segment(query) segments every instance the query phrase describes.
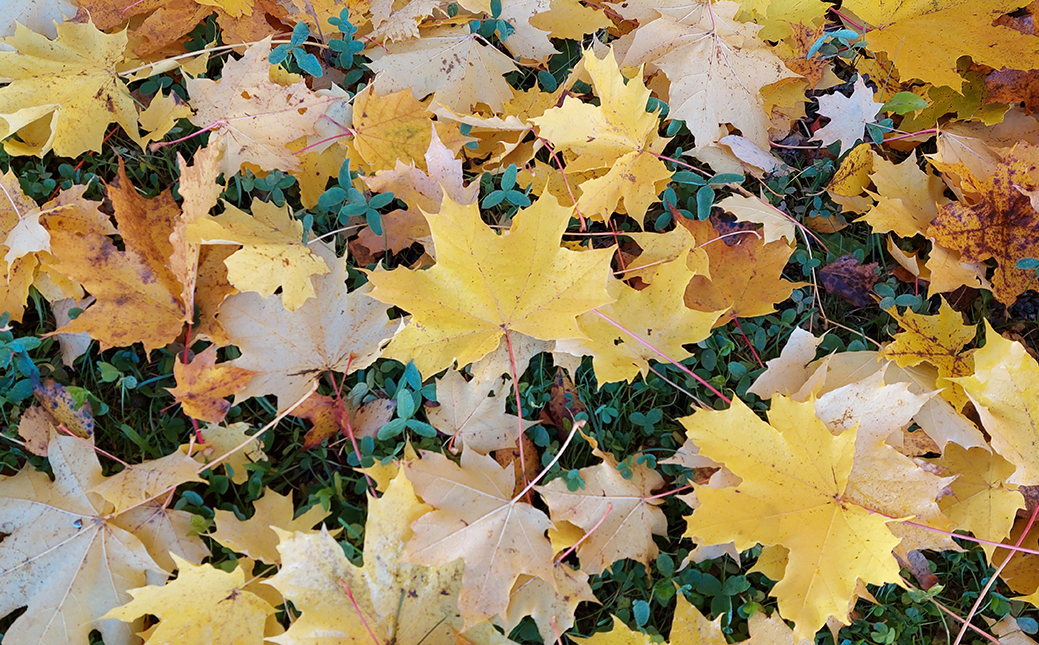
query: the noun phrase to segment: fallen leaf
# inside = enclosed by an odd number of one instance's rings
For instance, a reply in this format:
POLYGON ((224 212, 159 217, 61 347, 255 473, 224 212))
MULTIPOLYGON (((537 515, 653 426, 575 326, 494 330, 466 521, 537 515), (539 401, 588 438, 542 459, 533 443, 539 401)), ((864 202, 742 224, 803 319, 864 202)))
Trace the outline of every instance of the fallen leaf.
POLYGON ((0 596, 5 599, 0 611, 5 617, 19 607, 28 607, 6 631, 5 637, 21 643, 61 644, 87 641, 89 633, 96 628, 111 645, 128 645, 135 639, 131 627, 117 620, 101 618, 110 610, 130 600, 129 589, 163 581, 167 577, 138 538, 120 526, 121 517, 109 517, 101 497, 87 493, 105 480, 91 444, 75 438, 55 436, 48 447, 48 458, 56 478, 53 483, 47 474, 28 466, 16 475, 0 480, 0 522, 6 535, 0 558, 0 596))
POLYGON ((976 337, 976 328, 971 325, 963 325, 962 315, 951 307, 943 298, 937 315, 920 315, 908 309, 900 316, 894 309, 890 312, 904 331, 895 335, 895 340, 881 351, 880 356, 892 360, 902 367, 916 366, 926 361, 938 370, 937 386, 944 388, 942 394, 958 411, 968 402, 962 388, 948 379, 972 375, 974 367, 970 352, 963 352, 964 347, 976 337))
POLYGON ((248 370, 216 363, 216 346, 210 346, 187 364, 178 361, 174 365, 174 375, 177 381, 176 388, 166 388, 182 406, 185 413, 190 417, 216 424, 222 421, 230 408, 230 403, 223 398, 234 394, 242 390, 255 372, 248 370))
POLYGON ((235 484, 243 484, 249 479, 249 472, 245 469, 246 464, 269 460, 257 438, 250 439, 248 432, 252 429, 247 423, 238 422, 225 426, 210 424, 199 430, 203 442, 194 444, 193 458, 198 462, 204 464, 220 459, 233 451, 232 455, 219 464, 229 475, 235 484))
POLYGON ((468 27, 462 30, 445 27, 429 31, 419 39, 389 44, 365 52, 372 58, 369 68, 377 74, 372 86, 377 94, 383 95, 410 88, 416 99, 422 99, 433 93, 435 102, 456 112, 468 114, 477 111, 477 105, 483 103, 495 112, 501 112, 505 102, 512 97, 511 88, 502 76, 517 69, 513 61, 496 49, 483 44, 477 35, 469 32, 468 27))
POLYGON ((282 303, 290 311, 295 311, 314 295, 314 276, 329 273, 329 266, 320 256, 303 243, 303 224, 292 217, 291 210, 287 205, 281 208, 272 203, 255 200, 251 203, 252 216, 225 202, 223 214, 213 217, 200 217, 186 226, 187 241, 204 244, 238 244, 243 246, 224 259, 229 282, 240 291, 258 293, 264 299, 280 289, 282 303))
POLYGON ((280 297, 261 298, 255 293, 236 294, 224 300, 219 319, 233 343, 241 349, 243 355, 227 365, 258 372, 235 398, 235 402, 266 394, 277 394, 279 410, 286 408, 303 396, 314 381, 327 371, 349 373, 370 366, 379 355, 381 344, 392 335, 397 325, 386 317, 388 307, 370 297, 368 286, 348 293, 346 282, 346 257, 339 258, 327 247, 319 243, 309 247, 329 265, 330 272, 313 279, 316 297, 306 301, 295 311, 286 310, 280 297))
POLYGON ((313 506, 295 519, 291 493, 283 496, 267 488, 262 496, 254 502, 254 514, 247 520, 239 520, 233 511, 217 509, 214 515, 216 530, 210 537, 230 550, 270 564, 279 564, 281 560, 277 547, 279 539, 274 529, 301 534, 317 534, 312 528, 330 514, 319 505, 313 506))
POLYGON ((821 142, 825 147, 839 141, 838 156, 853 147, 856 142, 863 139, 867 125, 873 123, 883 104, 874 102, 874 91, 866 86, 860 75, 854 84, 851 96, 847 97, 839 92, 819 97, 819 115, 830 118, 830 123, 817 131, 811 140, 821 142))
POLYGON ((608 219, 623 199, 623 210, 640 225, 648 209, 665 187, 672 173, 655 154, 661 153, 669 140, 657 135, 659 116, 644 110, 651 93, 638 78, 626 83, 618 67, 612 49, 602 61, 589 49, 584 52, 583 65, 590 75, 601 104, 594 106, 568 96, 559 107, 547 110, 542 116, 532 119, 542 136, 564 151, 567 159, 567 171, 577 173, 597 169, 606 169, 604 175, 582 182, 582 194, 576 207, 585 215, 600 220, 608 219))
POLYGON ((714 545, 734 540, 739 551, 757 544, 781 544, 791 550, 786 573, 771 592, 778 600, 781 615, 795 622, 795 638, 812 637, 830 615, 847 623, 850 602, 855 596, 856 579, 875 585, 898 579, 899 568, 891 550, 900 542, 887 527, 888 519, 844 499, 853 462, 856 430, 848 430, 835 437, 815 416, 813 403, 798 404, 783 397, 773 397, 769 416, 773 425, 766 424, 737 399, 727 411, 700 411, 681 420, 690 439, 699 446, 702 454, 722 463, 744 481, 735 488, 714 489, 706 486, 695 486, 701 506, 688 519, 687 535, 714 545), (744 428, 737 439, 730 431, 730 427, 744 428))
POLYGON ((448 370, 446 374, 436 381, 438 406, 426 408, 426 415, 431 425, 441 432, 451 437, 451 445, 461 444, 481 454, 515 445, 519 438, 521 428, 525 430, 537 423, 530 421, 517 419, 516 415, 505 414, 505 406, 512 393, 512 387, 506 387, 504 379, 481 384, 474 381, 467 382, 461 374, 454 370, 448 370))
POLYGON ((735 318, 749 318, 774 312, 774 304, 788 299, 792 290, 805 284, 785 281, 781 275, 794 248, 782 240, 768 244, 754 231, 731 226, 715 219, 704 221, 683 218, 678 218, 678 223, 692 232, 699 245, 708 254, 710 278, 695 275, 685 291, 685 303, 689 308, 705 312, 729 308, 716 322, 715 326, 725 324, 735 318))
POLYGON ((0 51, 0 76, 11 82, 0 90, 0 137, 8 154, 42 156, 50 150, 63 157, 77 157, 88 151, 100 151, 108 123, 118 123, 129 138, 140 145, 137 110, 124 81, 116 74, 116 67, 123 59, 128 37, 124 32, 108 35, 97 29, 92 22, 81 24, 64 22, 56 26, 57 36, 54 41, 19 25, 14 36, 3 40, 17 52, 0 51), (7 139, 17 132, 20 140, 7 139))
POLYGON ((442 565, 427 567, 406 562, 404 545, 411 532, 409 526, 425 517, 431 509, 419 501, 402 470, 390 483, 383 497, 369 499, 366 524, 364 565, 358 568, 347 560, 342 548, 325 530, 314 534, 279 532, 282 568, 269 582, 302 613, 284 635, 270 639, 282 645, 302 645, 319 639, 366 640, 374 636, 381 642, 392 642, 402 645, 457 645, 462 642, 477 645, 506 645, 512 643, 487 623, 480 623, 466 630, 457 605, 463 562, 454 558, 442 565))
POLYGON ((938 217, 932 223, 927 234, 943 247, 957 251, 964 262, 979 262, 994 258, 998 265, 992 277, 992 294, 1001 302, 1010 306, 1023 291, 1036 287, 1035 272, 1015 268, 1017 258, 1039 257, 1039 238, 1036 234, 1039 213, 1030 200, 1029 193, 1039 185, 1030 175, 1037 167, 1037 148, 1021 143, 996 165, 994 174, 989 177, 977 177, 962 163, 950 169, 960 175, 963 188, 972 196, 957 202, 940 205, 938 217))
POLYGON ((423 515, 410 525, 414 532, 402 557, 402 561, 439 567, 464 557, 465 566, 458 598, 458 607, 467 628, 507 610, 509 593, 520 575, 526 574, 554 582, 551 546, 544 533, 552 524, 544 513, 512 495, 515 481, 512 467, 501 468, 489 457, 480 455, 471 449, 463 449, 460 467, 442 455, 423 451, 421 459, 404 461, 404 469, 420 497, 435 510, 423 515))
POLYGON ((171 644, 200 645, 213 643, 214 628, 219 625, 221 641, 259 645, 263 642, 265 618, 276 613, 275 608, 262 599, 244 589, 246 578, 245 571, 239 567, 228 573, 209 564, 196 566, 174 555, 179 577, 163 586, 151 586, 127 590, 134 599, 109 611, 104 618, 115 618, 131 624, 138 618, 147 615, 155 616, 159 621, 156 629, 149 634, 148 642, 157 645, 171 644))
POLYGON ((120 164, 119 173, 108 189, 125 250, 119 251, 105 231, 85 230, 70 219, 70 214, 61 210, 42 216, 41 220, 51 235, 51 252, 55 260, 54 269, 81 283, 98 300, 58 333, 87 333, 98 341, 102 351, 114 346, 123 347, 140 341, 147 350, 165 346, 179 335, 187 314, 182 298, 183 286, 167 265, 167 259, 175 252, 170 239, 179 210, 168 189, 150 201, 139 195, 120 164))
POLYGON ((879 278, 876 272, 878 267, 877 263, 862 264, 853 254, 845 254, 832 263, 823 267, 819 271, 819 279, 827 292, 839 296, 858 307, 868 307, 876 302, 872 296, 872 290, 879 278))
POLYGON ((599 464, 583 468, 578 471, 584 485, 570 491, 566 482, 558 478, 543 486, 536 487, 550 509, 553 522, 566 521, 586 531, 586 539, 578 545, 577 552, 582 571, 598 575, 618 560, 629 558, 647 564, 656 557, 658 550, 652 535, 664 535, 667 531, 667 521, 659 506, 662 501, 653 498, 653 492, 665 484, 660 474, 634 459, 629 478, 623 475, 611 454, 603 452, 593 443, 593 454, 603 461, 599 464))
POLYGON ((401 269, 371 272, 372 297, 399 306, 412 314, 412 321, 397 334, 386 351, 387 357, 404 357, 414 361, 422 374, 433 374, 457 362, 461 367, 494 351, 508 332, 518 332, 543 340, 582 337, 575 316, 612 300, 605 288, 611 250, 576 252, 559 248, 558 243, 570 217, 570 209, 563 208, 550 196, 544 196, 514 217, 511 229, 500 237, 481 221, 477 205, 460 206, 446 197, 440 213, 426 215, 437 251, 437 262, 431 269, 416 271, 401 269), (498 303, 514 303, 503 309, 498 303))
POLYGON ((303 136, 315 134, 315 124, 332 101, 309 90, 303 81, 284 87, 270 82, 268 57, 271 45, 269 37, 249 47, 242 59, 225 62, 220 80, 216 81, 204 78, 185 78, 185 84, 196 111, 191 120, 197 127, 209 129, 222 136, 223 155, 219 167, 227 178, 237 173, 244 163, 254 164, 263 170, 297 170, 301 163, 288 147, 290 143, 303 136))
POLYGON ((670 117, 684 120, 699 149, 718 140, 719 124, 730 124, 741 131, 743 136, 764 150, 769 147, 767 131, 770 125, 760 88, 780 80, 797 76, 758 38, 759 25, 737 22, 734 17, 742 9, 738 3, 721 1, 681 8, 661 8, 659 17, 638 29, 622 63, 624 67, 651 63, 662 70, 671 82, 669 93, 670 117))
POLYGON ((991 438, 991 447, 1017 468, 1005 481, 1009 484, 1027 485, 1036 481, 1039 474, 1039 457, 1034 449, 1039 421, 1039 400, 1034 391, 1039 380, 1039 364, 1028 354, 1020 343, 1006 340, 985 320, 985 345, 973 353, 974 371, 972 375, 949 380, 961 385, 974 404, 985 428, 991 438))

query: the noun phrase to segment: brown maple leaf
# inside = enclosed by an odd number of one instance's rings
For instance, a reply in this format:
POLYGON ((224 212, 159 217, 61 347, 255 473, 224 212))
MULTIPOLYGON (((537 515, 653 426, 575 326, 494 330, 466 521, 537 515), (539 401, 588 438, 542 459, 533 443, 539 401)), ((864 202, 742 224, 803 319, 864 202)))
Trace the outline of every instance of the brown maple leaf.
POLYGON ((182 406, 185 413, 190 417, 212 423, 219 423, 227 413, 231 404, 224 397, 238 393, 245 388, 250 378, 258 372, 224 364, 216 365, 216 346, 214 345, 194 357, 192 361, 186 364, 179 361, 174 364, 174 373, 177 383, 176 387, 167 389, 182 406))
POLYGON ((1020 143, 995 165, 995 173, 987 177, 978 177, 964 163, 957 163, 949 169, 959 175, 964 195, 963 200, 939 206, 939 215, 932 221, 928 234, 936 243, 959 252, 961 261, 981 262, 994 258, 998 265, 991 279, 993 295, 1002 303, 1010 306, 1022 292, 1036 287, 1035 272, 1015 268, 1019 258, 1039 257, 1039 183, 1032 177, 1039 165, 1039 147, 1020 143))
POLYGON ((121 161, 119 173, 108 189, 125 250, 120 251, 109 237, 96 231, 85 231, 71 223, 62 211, 41 216, 41 221, 50 234, 55 270, 81 283, 98 300, 73 321, 55 332, 85 332, 99 341, 102 350, 115 346, 124 347, 140 341, 148 351, 166 345, 179 335, 184 321, 192 319, 183 301, 184 286, 170 269, 168 260, 175 251, 170 239, 179 210, 169 189, 150 201, 139 195, 127 176, 121 161))
POLYGON ((706 251, 709 258, 710 279, 700 275, 694 276, 686 290, 686 306, 698 311, 713 312, 728 308, 728 312, 719 318, 715 326, 725 324, 735 318, 746 318, 774 312, 774 304, 786 300, 794 289, 806 283, 792 283, 782 278, 782 272, 793 250, 792 246, 782 239, 766 244, 752 225, 742 224, 733 225, 716 218, 706 221, 679 218, 679 224, 691 231, 699 247, 706 251))

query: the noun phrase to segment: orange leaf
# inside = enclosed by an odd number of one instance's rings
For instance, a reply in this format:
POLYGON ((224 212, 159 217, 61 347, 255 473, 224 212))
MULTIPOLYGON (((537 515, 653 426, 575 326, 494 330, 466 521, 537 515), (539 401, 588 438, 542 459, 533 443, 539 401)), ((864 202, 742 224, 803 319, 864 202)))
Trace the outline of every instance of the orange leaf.
POLYGON ((182 406, 185 413, 190 417, 212 423, 219 423, 225 416, 231 405, 224 397, 235 394, 243 390, 252 376, 258 372, 224 364, 216 365, 216 346, 211 346, 187 364, 177 361, 174 365, 174 373, 177 383, 176 387, 167 389, 182 406))

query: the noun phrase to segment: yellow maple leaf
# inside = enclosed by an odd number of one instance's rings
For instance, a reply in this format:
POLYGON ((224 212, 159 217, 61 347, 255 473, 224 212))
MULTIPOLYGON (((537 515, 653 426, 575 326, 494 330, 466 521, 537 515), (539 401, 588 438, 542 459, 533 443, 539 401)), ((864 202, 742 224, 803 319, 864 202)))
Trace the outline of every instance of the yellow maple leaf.
POLYGON ((230 403, 223 398, 236 393, 242 390, 254 372, 238 367, 230 367, 225 364, 216 365, 216 346, 212 345, 187 364, 177 361, 174 365, 174 373, 177 383, 176 387, 167 389, 182 406, 185 413, 190 417, 212 423, 219 423, 229 411, 230 403))
MULTIPOLYGON (((267 456, 261 448, 258 438, 248 442, 250 426, 242 421, 225 426, 209 424, 199 430, 203 442, 194 444, 193 458, 198 462, 204 464, 223 457, 229 453, 235 451, 230 457, 222 460, 219 466, 230 474, 232 482, 243 485, 248 479, 249 473, 245 468, 245 464, 268 460, 267 456)), ((186 452, 188 447, 182 444, 181 449, 186 452)))
POLYGON ((27 607, 6 632, 4 637, 20 643, 61 644, 88 641, 90 630, 99 630, 106 643, 117 645, 133 643, 133 631, 129 625, 102 618, 108 611, 130 600, 129 589, 163 581, 168 574, 158 562, 163 558, 171 562, 168 551, 196 563, 209 554, 199 539, 186 537, 191 515, 182 511, 169 511, 155 505, 145 505, 120 513, 111 513, 111 505, 93 491, 106 481, 91 443, 74 437, 53 436, 48 447, 48 458, 56 480, 30 466, 13 476, 0 479, 0 521, 6 534, 0 559, 0 597, 6 599, 0 610, 5 616, 18 607, 27 607))
POLYGON ((739 551, 760 543, 767 545, 781 544, 791 551, 785 577, 772 589, 783 617, 794 621, 797 638, 812 637, 830 615, 847 623, 850 602, 855 596, 856 579, 874 585, 899 580, 899 567, 892 551, 899 541, 887 527, 887 519, 845 499, 855 449, 856 433, 852 428, 835 437, 815 415, 814 403, 796 403, 780 396, 773 397, 769 426, 737 398, 727 411, 700 411, 681 420, 690 438, 704 456, 722 463, 744 481, 734 488, 695 487, 701 505, 688 519, 686 535, 714 545, 734 541, 739 551))
POLYGON ((398 323, 387 318, 388 306, 372 298, 367 286, 348 293, 346 257, 336 257, 333 250, 318 241, 310 247, 332 270, 314 279, 315 297, 306 301, 296 311, 289 311, 278 297, 262 298, 256 293, 236 294, 225 300, 220 310, 220 320, 233 344, 240 348, 243 354, 228 365, 258 372, 249 382, 244 390, 235 395, 235 402, 267 394, 277 394, 279 409, 285 409, 306 394, 312 383, 326 371, 352 372, 370 366, 380 354, 381 344, 392 335, 398 323))
POLYGON ((688 308, 684 300, 686 288, 696 273, 688 268, 686 257, 681 257, 658 266, 651 285, 639 291, 618 280, 611 280, 607 290, 616 300, 597 309, 578 317, 578 323, 588 340, 558 341, 556 350, 577 355, 589 354, 593 356, 593 367, 599 384, 623 381, 631 382, 637 375, 647 376, 650 360, 661 361, 659 351, 674 361, 681 361, 693 355, 682 346, 699 342, 710 336, 712 326, 725 311, 702 312, 688 308), (623 326, 631 335, 618 329, 613 323, 623 326))
POLYGON ((617 64, 612 48, 601 61, 590 48, 584 52, 583 63, 591 78, 601 105, 593 106, 568 95, 561 107, 549 109, 542 116, 532 119, 544 137, 567 152, 567 171, 584 172, 599 169, 609 169, 603 176, 583 182, 578 207, 585 215, 598 219, 607 219, 623 199, 624 211, 640 224, 650 204, 655 201, 672 174, 661 160, 653 156, 662 152, 669 140, 658 136, 659 116, 644 109, 651 94, 639 78, 626 83, 617 64))
POLYGON ((373 636, 381 643, 395 643, 399 645, 457 645, 462 642, 478 645, 506 645, 512 643, 487 623, 481 623, 466 631, 456 606, 463 565, 462 560, 454 560, 435 567, 408 564, 402 557, 410 525, 431 510, 417 498, 410 482, 400 471, 390 482, 383 497, 369 499, 365 532, 364 566, 358 567, 348 561, 342 547, 324 530, 314 534, 279 532, 282 568, 269 582, 302 612, 283 635, 270 639, 282 645, 302 645, 328 640, 343 642, 368 642, 373 636))
POLYGON ((53 149, 58 156, 76 157, 88 151, 100 151, 107 125, 116 121, 132 140, 140 144, 136 107, 123 80, 117 76, 116 67, 123 59, 128 36, 123 32, 109 35, 98 30, 93 23, 81 24, 66 22, 57 26, 57 39, 52 41, 19 25, 14 36, 3 41, 18 51, 0 53, 0 77, 11 79, 11 83, 0 89, 0 139, 18 133, 20 141, 9 139, 3 143, 8 154, 41 156, 53 149))
MULTIPOLYGON (((503 379, 481 383, 474 380, 467 382, 460 372, 451 369, 437 381, 437 406, 425 409, 430 424, 439 431, 452 437, 453 442, 458 442, 482 454, 499 449, 514 447, 519 437, 520 424, 515 415, 505 413, 505 407, 511 393, 511 388, 507 388, 503 379)), ((524 430, 536 423, 524 419, 521 423, 524 430)))
POLYGON ((237 173, 244 163, 254 164, 263 170, 297 170, 301 163, 289 148, 289 144, 303 136, 316 134, 315 125, 335 99, 321 96, 309 90, 302 80, 286 87, 272 83, 269 78, 270 37, 250 46, 243 58, 226 62, 219 81, 202 78, 185 78, 185 84, 196 112, 190 120, 197 126, 222 134, 224 152, 219 169, 228 177, 237 173))
POLYGON ((270 564, 279 564, 281 560, 277 548, 279 540, 274 528, 299 534, 314 534, 312 527, 325 519, 330 514, 319 505, 313 506, 295 519, 291 493, 283 496, 267 488, 261 498, 254 502, 255 513, 247 520, 239 520, 233 511, 217 509, 213 518, 217 529, 211 537, 230 550, 270 564))
POLYGON ((623 62, 624 67, 651 63, 661 69, 671 82, 669 93, 670 117, 684 120, 694 137, 696 148, 702 148, 716 141, 719 136, 719 124, 728 123, 741 130, 743 135, 762 149, 769 149, 768 132, 770 121, 760 89, 783 79, 796 77, 757 35, 760 27, 751 23, 740 23, 733 18, 742 8, 735 2, 694 3, 692 7, 662 8, 659 17, 638 29, 623 62))
POLYGON ((179 573, 177 579, 163 586, 150 586, 127 590, 134 599, 109 611, 104 618, 116 618, 128 623, 147 614, 159 619, 158 626, 149 634, 147 642, 153 645, 211 645, 219 630, 219 642, 259 643, 263 641, 266 618, 276 612, 275 608, 263 599, 244 589, 246 582, 246 572, 239 566, 229 573, 208 564, 196 566, 173 555, 179 573))
POLYGON ((169 189, 150 201, 139 195, 120 164, 119 173, 108 189, 125 250, 120 251, 104 231, 83 227, 81 219, 61 209, 42 216, 41 221, 51 236, 51 253, 54 259, 53 269, 82 284, 98 300, 58 332, 84 332, 98 340, 102 349, 114 346, 127 346, 139 341, 149 350, 166 345, 178 336, 185 320, 191 317, 183 300, 184 286, 170 268, 168 260, 175 250, 170 240, 179 211, 169 189))
POLYGON ((390 272, 377 271, 370 274, 374 298, 400 306, 412 314, 411 322, 396 336, 386 351, 386 356, 414 360, 422 374, 434 374, 457 361, 460 367, 482 358, 498 347, 504 336, 512 330, 544 341, 583 337, 575 316, 612 300, 606 289, 612 249, 576 252, 559 248, 559 242, 572 213, 546 194, 531 206, 516 214, 511 229, 500 236, 481 221, 477 204, 461 206, 446 196, 440 214, 426 214, 436 248, 437 262, 431 269, 414 271, 401 268, 390 272))
MULTIPOLYGON (((564 563, 557 561, 554 567, 555 575, 554 584, 537 577, 523 576, 517 581, 511 593, 507 611, 494 621, 509 634, 526 615, 533 618, 546 645, 557 643, 559 634, 564 633, 574 625, 576 607, 582 602, 598 602, 588 583, 589 573, 572 568, 564 563)), ((582 532, 577 528, 578 538, 582 532)))
POLYGON ((865 38, 871 51, 884 51, 895 63, 904 79, 918 78, 938 86, 947 85, 958 91, 965 80, 956 71, 958 58, 968 54, 975 63, 996 68, 1031 69, 1039 67, 1039 50, 1035 47, 1033 37, 994 23, 995 19, 1020 7, 1018 0, 943 0, 938 2, 878 0, 853 0, 842 5, 878 29, 869 29, 865 38))
POLYGON ((974 339, 977 330, 974 326, 962 324, 962 315, 951 307, 946 300, 942 299, 939 311, 936 315, 920 315, 908 309, 902 314, 893 309, 888 312, 897 320, 904 331, 895 335, 895 340, 880 351, 880 357, 888 358, 902 367, 911 367, 926 362, 938 369, 937 386, 943 388, 942 396, 960 410, 967 401, 961 387, 949 379, 971 375, 975 369, 970 351, 964 352, 963 348, 974 339))
POLYGON ((953 550, 957 546, 946 533, 954 528, 950 521, 942 512, 936 501, 952 481, 951 477, 940 477, 926 470, 888 444, 893 435, 901 437, 903 428, 907 428, 931 395, 914 394, 906 383, 884 384, 884 373, 878 371, 863 380, 837 388, 818 397, 815 402, 816 415, 834 434, 857 427, 854 461, 843 497, 845 501, 877 512, 888 517, 914 517, 915 523, 938 529, 934 531, 903 523, 892 523, 887 526, 892 534, 901 539, 894 553, 906 560, 910 551, 917 549, 953 550))
POLYGON ((622 475, 612 454, 600 451, 592 439, 593 454, 603 461, 597 465, 582 468, 579 472, 585 486, 571 491, 563 479, 556 479, 543 486, 536 487, 549 507, 554 522, 566 521, 586 531, 587 538, 579 544, 577 551, 582 570, 594 574, 599 574, 618 560, 630 558, 646 564, 657 556, 658 550, 652 535, 664 535, 667 531, 667 520, 659 507, 661 500, 652 498, 652 492, 664 485, 661 475, 644 464, 634 462, 630 478, 622 475))
POLYGON ((994 258, 998 264, 992 277, 993 296, 1005 304, 1012 304, 1023 291, 1037 287, 1035 272, 1015 268, 1016 261, 1023 257, 1039 257, 1039 234, 1035 223, 1039 220, 1039 210, 1030 195, 1039 189, 1039 183, 1032 176, 1039 164, 1039 147, 1021 143, 998 162, 992 176, 976 176, 965 164, 959 163, 949 169, 959 175, 964 196, 960 201, 940 205, 938 217, 931 224, 928 234, 937 244, 959 252, 961 260, 968 262, 981 262, 994 258))
POLYGON ((985 345, 973 353, 974 374, 952 380, 961 385, 974 403, 985 429, 991 437, 991 446, 1017 468, 1007 479, 1008 484, 1029 485, 1039 479, 1039 456, 1035 449, 1039 427, 1039 396, 1035 393, 1039 381, 1039 363, 1026 352, 1023 344, 1004 339, 986 320, 985 345))
POLYGON ((20 322, 27 302, 30 286, 35 286, 52 304, 65 298, 83 299, 84 293, 78 282, 51 270, 50 235, 40 218, 49 215, 60 215, 68 228, 105 235, 117 233, 106 214, 99 212, 100 203, 82 198, 88 186, 72 186, 41 206, 23 193, 15 172, 10 171, 0 176, 0 185, 4 193, 0 201, 0 274, 0 310, 9 312, 14 322, 20 322))
POLYGON ((243 246, 223 260, 228 270, 227 279, 240 291, 256 292, 264 298, 281 288, 281 301, 289 311, 296 311, 309 299, 315 295, 313 276, 327 274, 330 270, 326 262, 303 243, 303 224, 292 217, 291 209, 287 204, 280 208, 272 203, 255 200, 251 203, 252 217, 227 203, 221 215, 200 217, 187 224, 186 235, 189 242, 207 244, 238 244, 243 246))
POLYGON ((938 205, 948 202, 943 196, 945 185, 939 177, 922 171, 912 155, 899 164, 892 163, 873 152, 872 170, 870 177, 877 188, 876 193, 868 191, 878 202, 860 219, 868 222, 875 232, 893 232, 900 237, 910 237, 927 231, 930 224, 938 215, 938 205))
POLYGON ((420 497, 435 510, 420 517, 410 525, 414 533, 403 556, 403 561, 439 567, 464 557, 465 563, 458 599, 458 607, 467 628, 505 611, 509 602, 509 592, 521 574, 536 576, 554 584, 555 578, 551 545, 544 533, 552 524, 543 512, 513 496, 516 481, 513 472, 513 465, 503 468, 490 457, 481 455, 470 449, 463 449, 460 466, 437 453, 423 452, 421 459, 404 462, 404 469, 420 497))
MULTIPOLYGON (((971 532, 975 537, 997 543, 1009 537, 1018 510, 1025 507, 1025 500, 1022 494, 1006 484, 1006 480, 1014 471, 1014 466, 996 453, 978 447, 967 449, 950 442, 945 447, 942 457, 933 462, 948 469, 948 473, 957 477, 950 485, 952 493, 939 500, 939 505, 956 527, 971 532)), ((982 543, 981 547, 991 560, 996 549, 995 545, 982 543)))
POLYGON ((417 100, 433 93, 435 102, 463 114, 475 112, 479 103, 485 104, 495 113, 502 111, 504 102, 512 98, 512 90, 503 75, 518 69, 513 61, 497 49, 484 45, 479 36, 469 32, 468 26, 461 29, 445 27, 429 31, 420 38, 386 45, 367 51, 374 61, 368 65, 377 75, 372 85, 376 93, 385 94, 410 89, 417 100))

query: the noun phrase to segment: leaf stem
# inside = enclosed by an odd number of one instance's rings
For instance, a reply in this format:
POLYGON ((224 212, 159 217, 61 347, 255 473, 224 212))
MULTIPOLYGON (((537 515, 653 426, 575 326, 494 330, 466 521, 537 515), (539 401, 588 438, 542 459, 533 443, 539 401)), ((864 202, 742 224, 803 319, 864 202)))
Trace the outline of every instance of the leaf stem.
POLYGON ((672 359, 615 321, 604 315, 597 309, 590 310, 609 323, 627 334, 644 346, 694 379, 711 392, 727 403, 731 405, 732 401, 702 378, 680 363, 672 359))

